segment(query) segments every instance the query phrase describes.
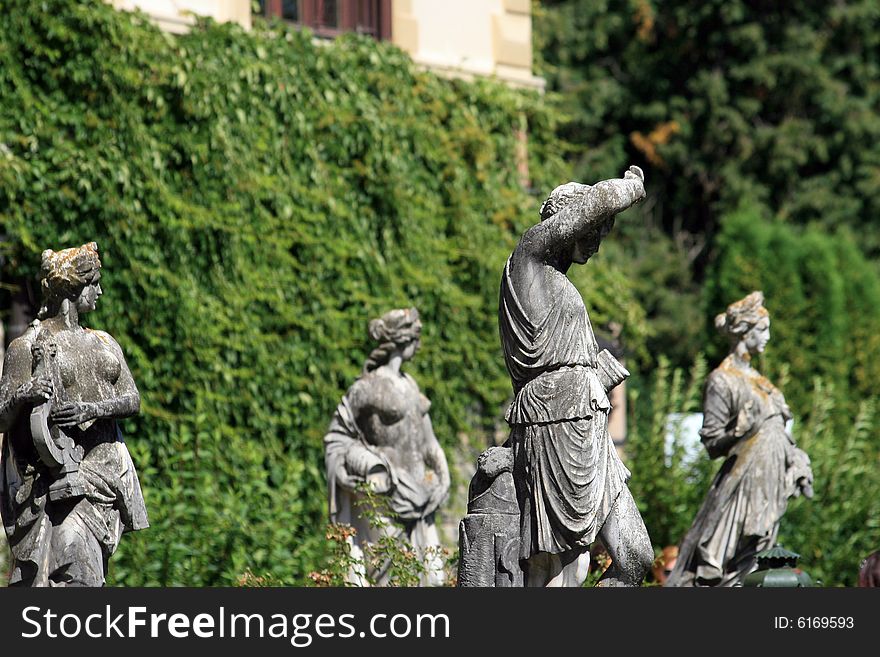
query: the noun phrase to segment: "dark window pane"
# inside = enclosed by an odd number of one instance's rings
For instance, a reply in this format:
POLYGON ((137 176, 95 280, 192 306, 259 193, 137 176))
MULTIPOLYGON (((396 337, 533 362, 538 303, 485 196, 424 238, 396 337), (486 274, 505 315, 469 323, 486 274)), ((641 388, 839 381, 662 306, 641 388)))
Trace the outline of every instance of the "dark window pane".
POLYGON ((336 0, 319 0, 319 15, 320 25, 327 27, 338 27, 339 22, 338 9, 338 4, 336 0))
POLYGON ((266 0, 259 0, 258 4, 259 8, 257 13, 260 15, 266 15, 266 0))
POLYGON ((300 21, 299 0, 282 0, 282 18, 293 21, 300 21))
POLYGON ((357 11, 357 16, 356 31, 371 34, 375 33, 374 24, 374 0, 361 0, 356 3, 357 11))
POLYGON ((359 20, 358 31, 371 35, 377 38, 380 38, 382 13, 381 6, 381 0, 362 0, 359 4, 359 20))

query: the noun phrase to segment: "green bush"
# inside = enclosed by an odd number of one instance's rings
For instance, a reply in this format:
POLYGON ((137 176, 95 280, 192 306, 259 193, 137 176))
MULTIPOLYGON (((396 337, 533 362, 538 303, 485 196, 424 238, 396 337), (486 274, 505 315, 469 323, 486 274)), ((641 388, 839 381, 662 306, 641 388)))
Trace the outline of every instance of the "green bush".
POLYGON ((649 376, 633 382, 629 411, 631 415, 626 447, 627 464, 631 471, 630 489, 640 509, 654 547, 658 550, 666 545, 678 545, 691 524, 714 474, 714 465, 702 449, 698 461, 688 461, 682 434, 674 431, 671 458, 667 459, 665 448, 665 437, 670 426, 669 415, 699 413, 702 409, 702 390, 707 371, 705 359, 698 358, 689 372, 671 367, 668 360, 661 357, 658 368, 649 376))

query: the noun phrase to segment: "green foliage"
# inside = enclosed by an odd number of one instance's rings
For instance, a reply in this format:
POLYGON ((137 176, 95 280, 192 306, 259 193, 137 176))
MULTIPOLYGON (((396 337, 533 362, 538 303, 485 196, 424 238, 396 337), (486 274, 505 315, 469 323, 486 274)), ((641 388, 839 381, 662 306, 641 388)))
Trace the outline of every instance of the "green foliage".
MULTIPOLYGON (((712 234, 722 212, 733 210, 743 196, 765 203, 776 213, 796 223, 819 221, 828 228, 844 224, 867 229, 880 210, 876 190, 880 176, 880 118, 875 110, 880 102, 880 7, 872 0, 856 0, 844 3, 771 3, 748 0, 716 0, 661 2, 654 0, 548 0, 535 20, 538 72, 545 75, 569 117, 562 133, 579 149, 571 154, 582 179, 611 175, 632 161, 646 165, 650 196, 661 199, 664 227, 712 234)), ((874 233, 864 235, 864 246, 873 253, 880 251, 880 238, 874 233)))
POLYGON ((832 386, 817 378, 814 382, 813 398, 808 421, 795 424, 794 435, 799 445, 810 455, 814 477, 814 498, 810 500, 800 498, 792 501, 780 527, 779 541, 803 555, 799 563, 812 577, 827 586, 856 586, 860 561, 876 549, 880 541, 880 452, 877 441, 880 430, 880 417, 877 412, 880 399, 875 396, 859 403, 855 415, 836 401, 839 397, 832 386))
POLYGON ((247 568, 244 573, 238 578, 236 585, 240 587, 255 588, 279 587, 284 586, 283 582, 271 575, 256 575, 247 568))
MULTIPOLYGON (((103 255, 105 296, 88 324, 109 331, 121 345, 143 396, 142 414, 122 425, 143 483, 152 528, 124 539, 110 569, 110 582, 127 585, 234 585, 246 571, 275 582, 300 583, 325 560, 326 495, 321 439, 339 398, 358 373, 369 350, 366 322, 392 307, 417 305, 424 320, 423 346, 411 369, 432 402, 432 419, 442 442, 450 448, 459 433, 491 428, 510 391, 498 344, 496 316, 499 271, 522 230, 535 220, 538 203, 522 189, 516 168, 517 132, 524 120, 529 127, 529 162, 533 185, 544 192, 569 177, 555 147, 555 118, 539 97, 492 81, 449 81, 421 71, 395 46, 352 35, 325 44, 283 24, 257 21, 253 31, 205 22, 181 38, 162 33, 142 15, 119 13, 100 0, 57 0, 48 12, 40 2, 9 0, 0 16, 0 228, 4 283, 21 283, 34 293, 40 250, 97 241, 103 255)), ((602 312, 618 318, 627 300, 605 297, 602 312)))
POLYGON ((672 368, 667 359, 661 357, 659 364, 650 379, 633 388, 630 405, 631 418, 626 447, 629 467, 633 473, 629 486, 638 505, 655 548, 679 544, 700 505, 714 473, 714 465, 702 450, 697 461, 688 459, 679 423, 670 422, 670 414, 701 413, 703 384, 707 373, 705 360, 700 356, 687 374, 680 368, 672 368), (665 448, 666 434, 671 431, 673 436, 671 455, 668 459, 665 448))
POLYGON ((640 313, 636 321, 623 315, 617 318, 624 328, 623 340, 630 363, 647 372, 658 366, 658 356, 664 356, 677 364, 692 362, 704 348, 704 314, 700 286, 694 281, 689 262, 688 247, 667 236, 651 219, 652 210, 639 207, 621 217, 617 224, 617 231, 603 248, 603 257, 608 256, 616 264, 615 272, 619 274, 618 283, 608 285, 611 290, 623 283, 627 286, 629 304, 640 313))

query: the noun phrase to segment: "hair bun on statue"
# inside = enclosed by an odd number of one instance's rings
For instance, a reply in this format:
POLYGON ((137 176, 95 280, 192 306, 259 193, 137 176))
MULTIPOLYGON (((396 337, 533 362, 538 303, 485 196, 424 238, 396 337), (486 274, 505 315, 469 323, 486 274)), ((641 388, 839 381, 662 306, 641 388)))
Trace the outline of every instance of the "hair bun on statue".
POLYGON ((44 319, 62 300, 75 298, 85 286, 98 281, 101 265, 96 242, 90 242, 81 246, 57 251, 46 249, 41 253, 41 287, 43 295, 43 304, 38 314, 38 318, 44 319))
POLYGON ((732 338, 736 338, 743 334, 769 314, 764 305, 764 297, 762 291, 756 291, 729 305, 725 312, 715 317, 715 326, 720 332, 732 338))
POLYGON ((383 341, 383 338, 386 332, 384 321, 380 318, 370 320, 368 327, 368 333, 371 339, 375 341, 383 341))
POLYGON ((372 351, 364 366, 364 374, 387 362, 390 355, 394 349, 418 339, 421 332, 421 325, 418 310, 414 308, 394 309, 377 318, 370 321, 368 325, 369 337, 380 344, 372 351))
POLYGON ((558 186, 549 194, 547 198, 542 204, 539 210, 541 221, 545 220, 556 214, 570 204, 576 199, 590 189, 591 186, 575 182, 569 182, 558 186))

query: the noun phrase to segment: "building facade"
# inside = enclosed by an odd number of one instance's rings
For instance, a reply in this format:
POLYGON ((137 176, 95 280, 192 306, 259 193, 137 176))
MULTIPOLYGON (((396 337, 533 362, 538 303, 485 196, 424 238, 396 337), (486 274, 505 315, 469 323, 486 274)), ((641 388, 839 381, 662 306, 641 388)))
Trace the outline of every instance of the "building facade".
POLYGON ((209 16, 220 22, 233 21, 248 29, 252 27, 254 14, 277 18, 308 27, 319 37, 332 37, 344 32, 354 31, 392 42, 410 55, 416 63, 443 75, 468 78, 479 76, 496 77, 512 86, 544 90, 544 79, 532 75, 531 0, 357 0, 181 0, 108 0, 116 7, 123 10, 140 9, 149 15, 166 31, 178 33, 185 31, 193 24, 196 15, 209 16))
POLYGON ((186 32, 194 22, 196 16, 208 16, 219 22, 235 22, 241 24, 246 29, 250 29, 252 23, 251 0, 107 0, 118 9, 129 11, 140 10, 147 14, 164 30, 174 33, 186 32))

